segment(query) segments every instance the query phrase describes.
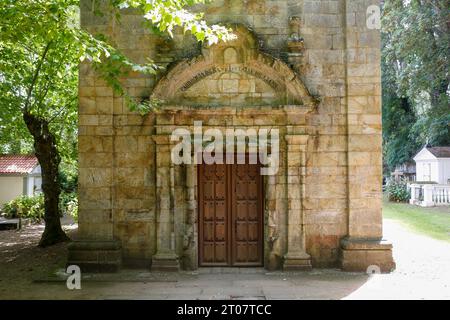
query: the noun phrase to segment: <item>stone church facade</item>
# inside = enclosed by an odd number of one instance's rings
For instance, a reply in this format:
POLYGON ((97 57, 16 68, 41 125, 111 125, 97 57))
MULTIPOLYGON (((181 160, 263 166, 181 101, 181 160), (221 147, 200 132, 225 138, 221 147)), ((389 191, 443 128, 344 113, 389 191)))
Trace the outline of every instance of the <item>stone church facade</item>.
POLYGON ((161 104, 158 109, 144 116, 129 110, 124 100, 96 76, 89 63, 80 66, 79 102, 79 237, 69 248, 69 264, 79 264, 83 269, 116 270, 125 265, 136 265, 157 270, 193 270, 205 266, 257 266, 272 270, 306 270, 312 267, 338 267, 351 271, 365 271, 373 264, 385 272, 393 269, 392 246, 382 238, 382 179, 380 45, 380 31, 367 28, 367 7, 379 2, 368 0, 301 1, 283 0, 217 0, 200 8, 208 22, 225 24, 233 28, 237 39, 208 47, 197 43, 188 35, 176 32, 173 39, 151 33, 138 13, 125 9, 119 22, 111 15, 97 16, 95 12, 101 1, 82 0, 81 5, 82 26, 93 33, 105 33, 132 61, 144 63, 148 57, 165 68, 153 76, 132 72, 122 81, 130 95, 143 100, 156 98, 161 104), (176 142, 171 137, 173 131, 182 128, 194 131, 194 122, 201 122, 203 130, 277 130, 279 134, 279 165, 275 175, 260 175, 260 165, 240 164, 174 164, 171 154, 176 142))

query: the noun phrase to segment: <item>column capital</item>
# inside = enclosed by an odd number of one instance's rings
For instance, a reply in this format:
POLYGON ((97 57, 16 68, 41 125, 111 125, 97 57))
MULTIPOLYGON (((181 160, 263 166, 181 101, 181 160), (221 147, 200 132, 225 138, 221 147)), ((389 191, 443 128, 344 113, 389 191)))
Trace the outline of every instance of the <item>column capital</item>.
POLYGON ((291 135, 291 134, 285 136, 285 139, 289 146, 290 145, 306 145, 308 141, 309 137, 309 135, 291 135))

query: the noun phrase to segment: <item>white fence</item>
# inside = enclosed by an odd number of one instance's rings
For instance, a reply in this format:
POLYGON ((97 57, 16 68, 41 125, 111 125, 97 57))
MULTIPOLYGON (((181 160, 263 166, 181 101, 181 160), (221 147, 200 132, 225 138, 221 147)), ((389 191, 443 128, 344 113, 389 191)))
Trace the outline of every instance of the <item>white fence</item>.
POLYGON ((411 192, 411 196, 410 203, 415 205, 419 205, 424 207, 441 206, 446 206, 450 205, 450 185, 424 184, 426 185, 418 184, 411 184, 410 187, 411 192))

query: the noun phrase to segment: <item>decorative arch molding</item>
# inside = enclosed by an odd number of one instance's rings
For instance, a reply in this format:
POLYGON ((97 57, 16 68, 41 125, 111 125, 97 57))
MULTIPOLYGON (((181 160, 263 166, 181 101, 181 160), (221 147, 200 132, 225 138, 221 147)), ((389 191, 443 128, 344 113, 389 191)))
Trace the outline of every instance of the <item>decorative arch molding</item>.
POLYGON ((253 33, 244 26, 240 25, 234 25, 233 30, 236 36, 235 40, 224 42, 202 49, 202 54, 194 58, 181 60, 158 82, 153 92, 152 98, 158 99, 169 105, 234 106, 294 105, 307 107, 311 109, 316 106, 316 101, 310 94, 296 73, 282 61, 267 54, 259 51, 257 39, 253 33))

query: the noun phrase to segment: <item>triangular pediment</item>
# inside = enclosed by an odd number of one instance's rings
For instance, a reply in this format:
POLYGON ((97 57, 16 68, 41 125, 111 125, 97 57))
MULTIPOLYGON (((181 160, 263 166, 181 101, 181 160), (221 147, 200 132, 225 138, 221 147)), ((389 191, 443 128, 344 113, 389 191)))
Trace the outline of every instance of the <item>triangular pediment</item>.
POLYGON ((435 160, 438 158, 430 152, 427 148, 428 147, 424 147, 413 159, 416 161, 427 160, 435 160))

